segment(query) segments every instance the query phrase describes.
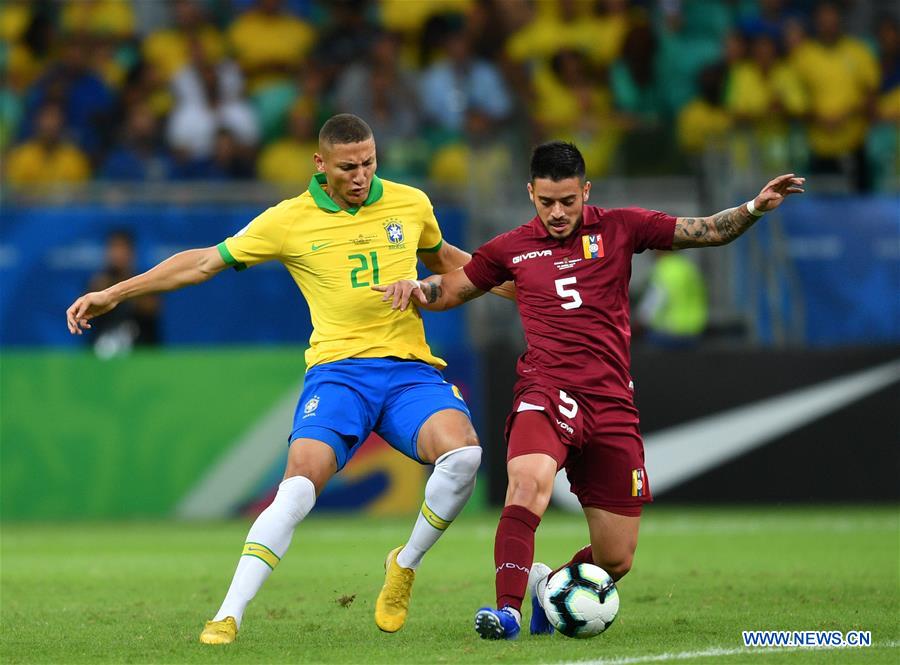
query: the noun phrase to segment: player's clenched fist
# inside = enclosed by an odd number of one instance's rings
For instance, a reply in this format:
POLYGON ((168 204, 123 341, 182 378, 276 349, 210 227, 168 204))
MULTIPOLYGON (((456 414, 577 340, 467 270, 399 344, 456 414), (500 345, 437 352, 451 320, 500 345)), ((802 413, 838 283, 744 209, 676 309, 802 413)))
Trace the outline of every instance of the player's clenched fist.
POLYGON ((382 301, 392 300, 392 309, 404 311, 409 305, 410 298, 415 297, 420 304, 426 305, 428 301, 423 290, 423 283, 416 280, 400 280, 388 285, 377 285, 372 287, 372 289, 383 293, 382 301))
POLYGON ((71 334, 82 334, 83 330, 92 328, 88 320, 106 313, 113 309, 118 303, 112 296, 105 291, 87 293, 77 299, 66 311, 68 329, 71 334))

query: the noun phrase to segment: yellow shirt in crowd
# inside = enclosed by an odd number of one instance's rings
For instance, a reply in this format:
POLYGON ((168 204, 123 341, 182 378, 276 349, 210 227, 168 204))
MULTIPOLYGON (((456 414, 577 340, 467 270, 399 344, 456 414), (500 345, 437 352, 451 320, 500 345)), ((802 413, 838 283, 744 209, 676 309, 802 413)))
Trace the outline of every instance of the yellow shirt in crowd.
POLYGON ((318 151, 318 143, 315 139, 305 142, 288 137, 276 141, 265 148, 258 159, 257 166, 257 172, 260 179, 275 184, 295 187, 294 191, 310 181, 316 171, 312 155, 318 151))
POLYGON ((6 177, 10 183, 18 185, 44 185, 62 183, 74 183, 87 180, 90 176, 90 165, 84 153, 71 143, 61 143, 51 150, 36 141, 28 141, 13 148, 8 154, 6 166, 6 177))
POLYGON ((857 149, 863 142, 866 130, 865 107, 868 96, 877 88, 880 78, 877 61, 862 41, 850 37, 843 37, 831 47, 818 42, 808 41, 797 47, 790 57, 791 64, 795 67, 806 90, 813 118, 809 127, 809 141, 814 154, 827 157, 837 156, 857 149))
POLYGON ((754 62, 742 62, 735 66, 730 76, 728 98, 725 105, 738 116, 759 120, 773 119, 772 112, 776 102, 780 107, 779 115, 784 116, 799 116, 806 112, 808 104, 801 82, 795 70, 785 63, 779 63, 773 66, 769 72, 765 72, 754 62))
MULTIPOLYGON (((166 29, 152 33, 143 41, 142 50, 144 57, 159 69, 165 79, 170 80, 186 65, 190 62, 190 45, 188 36, 176 29, 166 29)), ((209 61, 215 63, 220 61, 225 55, 225 41, 218 29, 211 25, 204 25, 199 29, 198 36, 201 48, 209 61)))
POLYGON ((248 76, 250 93, 256 92, 267 85, 278 81, 288 74, 283 75, 253 71, 270 67, 280 67, 286 70, 295 70, 302 64, 306 55, 313 45, 316 34, 314 29, 304 21, 287 14, 270 15, 256 10, 250 10, 241 15, 230 27, 229 38, 236 58, 241 67, 248 76))
POLYGON ((732 127, 732 119, 730 114, 725 108, 712 105, 702 99, 698 98, 689 103, 680 111, 677 122, 677 132, 679 145, 686 151, 695 153, 702 152, 706 147, 724 144, 732 127))

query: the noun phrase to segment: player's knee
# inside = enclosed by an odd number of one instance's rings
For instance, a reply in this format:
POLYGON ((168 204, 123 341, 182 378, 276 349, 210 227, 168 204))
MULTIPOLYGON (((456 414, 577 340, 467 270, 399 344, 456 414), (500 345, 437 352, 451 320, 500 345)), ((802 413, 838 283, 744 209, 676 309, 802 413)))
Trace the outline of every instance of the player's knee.
POLYGON ((509 476, 509 487, 507 504, 521 505, 541 515, 549 502, 552 486, 546 487, 546 483, 536 475, 528 473, 520 473, 509 476))
POLYGON ((470 482, 474 480, 481 463, 482 455, 482 449, 476 445, 467 445, 452 450, 444 454, 436 460, 435 467, 440 469, 458 478, 464 482, 470 482))
POLYGON ((297 475, 285 479, 281 482, 271 505, 277 506, 289 520, 295 524, 302 520, 315 502, 316 494, 316 488, 312 480, 305 476, 297 475))
POLYGON ((631 569, 633 561, 633 553, 629 553, 621 556, 609 557, 602 561, 595 561, 597 565, 604 569, 613 579, 617 581, 626 575, 631 569))

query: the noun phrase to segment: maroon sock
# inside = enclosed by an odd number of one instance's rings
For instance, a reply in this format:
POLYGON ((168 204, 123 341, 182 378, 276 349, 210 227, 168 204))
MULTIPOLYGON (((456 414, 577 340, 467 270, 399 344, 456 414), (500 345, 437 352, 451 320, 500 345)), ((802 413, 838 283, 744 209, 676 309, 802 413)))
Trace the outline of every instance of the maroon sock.
POLYGON ((594 564, 591 544, 586 546, 574 554, 571 560, 553 571, 555 573, 567 566, 576 564, 585 563, 594 564))
POLYGON ((520 611, 526 590, 529 571, 533 562, 535 532, 541 518, 522 506, 510 505, 503 509, 496 533, 494 551, 496 570, 496 584, 497 608, 510 606, 520 611))

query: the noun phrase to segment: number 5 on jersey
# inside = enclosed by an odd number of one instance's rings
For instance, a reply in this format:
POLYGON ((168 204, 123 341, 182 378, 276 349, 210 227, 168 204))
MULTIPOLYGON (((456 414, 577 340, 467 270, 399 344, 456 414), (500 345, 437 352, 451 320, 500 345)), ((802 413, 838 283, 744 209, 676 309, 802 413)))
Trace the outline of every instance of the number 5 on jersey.
POLYGON ((572 277, 562 278, 555 280, 556 291, 559 296, 568 301, 561 304, 562 309, 569 310, 579 308, 583 302, 579 292, 574 289, 564 287, 576 284, 576 277, 572 277))

